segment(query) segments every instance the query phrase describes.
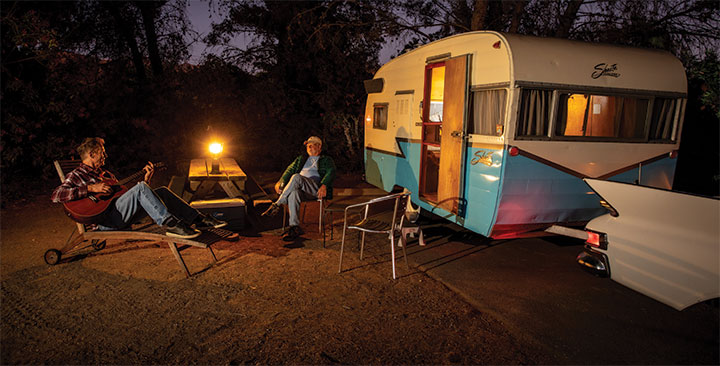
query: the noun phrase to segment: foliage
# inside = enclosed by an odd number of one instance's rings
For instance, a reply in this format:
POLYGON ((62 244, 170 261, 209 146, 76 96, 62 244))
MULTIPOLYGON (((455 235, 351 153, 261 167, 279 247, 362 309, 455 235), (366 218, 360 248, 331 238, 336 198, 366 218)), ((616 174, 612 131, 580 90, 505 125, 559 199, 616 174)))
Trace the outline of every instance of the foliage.
POLYGON ((262 92, 269 98, 251 106, 266 111, 265 120, 254 128, 263 132, 266 144, 258 150, 258 155, 269 157, 275 168, 284 166, 294 155, 302 150, 301 142, 311 134, 320 135, 324 140, 325 148, 337 151, 336 158, 343 167, 358 169, 362 161, 357 148, 360 136, 356 134, 345 134, 338 131, 357 131, 360 124, 365 95, 362 81, 370 78, 377 67, 377 53, 383 40, 375 22, 375 9, 354 1, 256 2, 237 1, 225 4, 228 17, 215 26, 208 38, 209 44, 226 46, 223 58, 253 73, 267 85, 262 92), (229 46, 229 40, 243 32, 253 40, 245 49, 229 46), (298 147, 280 150, 273 147, 282 144, 298 147))
POLYGON ((2 2, 1 95, 0 167, 5 198, 7 177, 52 177, 50 160, 73 155, 72 149, 85 136, 101 136, 107 139, 111 168, 124 172, 138 169, 139 159, 181 161, 204 154, 207 141, 214 135, 225 142, 227 153, 238 158, 244 168, 281 170, 303 147, 300 143, 311 134, 322 136, 327 150, 344 170, 362 170, 363 122, 365 95, 363 80, 370 79, 379 66, 378 53, 387 40, 404 40, 407 50, 449 35, 481 29, 667 49, 679 57, 687 67, 690 90, 679 170, 689 157, 718 156, 716 132, 720 115, 718 104, 718 7, 715 1, 691 0, 560 0, 556 1, 534 0, 392 0, 377 2, 346 0, 302 1, 270 1, 252 0, 213 2, 225 18, 214 27, 206 42, 223 50, 219 56, 208 55, 200 65, 187 65, 188 45, 198 39, 185 14, 186 1, 89 1, 48 2, 24 1, 2 2), (248 44, 234 44, 237 35, 250 40, 248 44))
MULTIPOLYGON (((106 8, 107 2, 5 2, 2 7, 2 133, 2 158, 0 162, 4 177, 24 175, 34 177, 51 176, 51 159, 72 156, 74 148, 82 138, 89 136, 101 136, 107 139, 113 163, 122 168, 132 160, 137 164, 134 153, 147 150, 151 137, 158 135, 160 123, 152 118, 155 92, 168 80, 155 72, 156 79, 150 81, 144 80, 130 59, 131 54, 118 24, 112 22, 106 8)), ((156 10, 155 19, 158 53, 163 63, 173 65, 182 60, 188 53, 182 32, 187 26, 183 25, 184 9, 155 2, 156 10)), ((112 3, 126 11, 135 26, 139 26, 140 11, 130 11, 134 2, 112 3)), ((133 32, 139 52, 148 53, 145 33, 138 28, 133 32)), ((147 65, 141 63, 143 75, 147 65)))
POLYGON ((700 110, 709 112, 714 114, 719 121, 720 119, 720 61, 718 57, 717 51, 712 51, 708 50, 702 59, 693 59, 688 68, 688 74, 692 84, 698 84, 690 87, 695 86, 699 91, 700 110))
POLYGON ((407 49, 450 35, 476 30, 491 30, 540 36, 576 39, 592 42, 601 42, 667 49, 679 56, 688 52, 700 57, 707 50, 718 49, 720 14, 717 2, 704 0, 562 0, 555 1, 537 0, 499 1, 485 0, 393 0, 391 4, 392 12, 403 15, 395 20, 399 25, 390 29, 389 35, 409 40, 407 49))
POLYGON ((718 93, 720 88, 720 63, 717 53, 709 51, 703 58, 696 58, 689 62, 688 73, 688 87, 689 91, 675 182, 673 189, 690 192, 713 196, 720 196, 720 113, 718 93))

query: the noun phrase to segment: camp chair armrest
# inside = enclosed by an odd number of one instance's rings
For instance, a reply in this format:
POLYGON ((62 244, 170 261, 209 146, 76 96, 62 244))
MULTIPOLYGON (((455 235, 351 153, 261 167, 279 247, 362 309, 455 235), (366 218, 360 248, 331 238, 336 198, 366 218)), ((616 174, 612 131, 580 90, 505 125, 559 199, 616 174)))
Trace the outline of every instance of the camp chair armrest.
POLYGON ((398 193, 390 195, 389 195, 372 199, 368 201, 361 203, 350 205, 345 208, 345 212, 349 209, 361 207, 365 207, 365 206, 397 198, 404 195, 408 194, 410 193, 398 193))

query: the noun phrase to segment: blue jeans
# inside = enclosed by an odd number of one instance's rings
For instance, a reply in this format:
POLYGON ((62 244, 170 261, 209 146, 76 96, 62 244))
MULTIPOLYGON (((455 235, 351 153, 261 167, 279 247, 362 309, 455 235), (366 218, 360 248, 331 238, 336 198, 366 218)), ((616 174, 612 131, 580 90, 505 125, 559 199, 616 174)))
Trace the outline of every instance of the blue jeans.
POLYGON ((283 204, 288 206, 289 216, 289 226, 299 226, 299 213, 300 205, 303 200, 312 200, 317 198, 317 192, 319 188, 319 183, 311 178, 308 178, 299 174, 294 174, 284 189, 275 204, 283 204))
POLYGON ((114 230, 126 228, 138 220, 146 216, 150 216, 153 221, 159 225, 163 225, 169 218, 174 217, 189 224, 193 222, 200 214, 198 211, 191 207, 183 200, 165 187, 161 187, 154 190, 145 182, 140 182, 114 201, 107 214, 99 226, 99 230, 114 230))

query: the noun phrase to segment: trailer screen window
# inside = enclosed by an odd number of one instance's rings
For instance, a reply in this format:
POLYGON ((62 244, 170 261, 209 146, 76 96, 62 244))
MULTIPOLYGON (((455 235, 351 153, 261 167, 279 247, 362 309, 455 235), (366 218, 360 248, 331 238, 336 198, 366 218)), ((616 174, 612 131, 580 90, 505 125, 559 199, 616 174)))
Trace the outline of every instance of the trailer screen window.
POLYGON ((552 102, 553 90, 544 90, 522 89, 520 111, 518 130, 518 136, 548 136, 549 128, 550 114, 552 102))
POLYGON ((388 104, 374 104, 373 123, 373 128, 378 129, 386 130, 387 128, 388 108, 388 104))
POLYGON ((502 135, 505 118, 506 102, 506 89, 500 90, 485 90, 473 92, 472 109, 473 109, 472 118, 472 123, 470 124, 469 133, 496 136, 502 135))
POLYGON ((560 93, 555 132, 555 136, 592 137, 602 137, 628 139, 639 139, 644 138, 647 113, 650 99, 645 98, 584 94, 576 93, 560 93))

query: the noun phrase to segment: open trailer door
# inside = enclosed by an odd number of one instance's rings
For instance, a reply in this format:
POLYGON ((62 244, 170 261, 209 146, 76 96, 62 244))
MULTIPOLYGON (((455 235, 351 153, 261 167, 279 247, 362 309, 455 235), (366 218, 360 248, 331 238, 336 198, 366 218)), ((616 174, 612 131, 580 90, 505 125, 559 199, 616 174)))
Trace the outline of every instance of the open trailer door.
POLYGON ((462 200, 461 195, 463 153, 465 146, 465 135, 470 55, 463 55, 426 66, 426 73, 423 115, 423 132, 421 161, 420 194, 425 200, 455 214, 459 212, 459 204, 462 200))

